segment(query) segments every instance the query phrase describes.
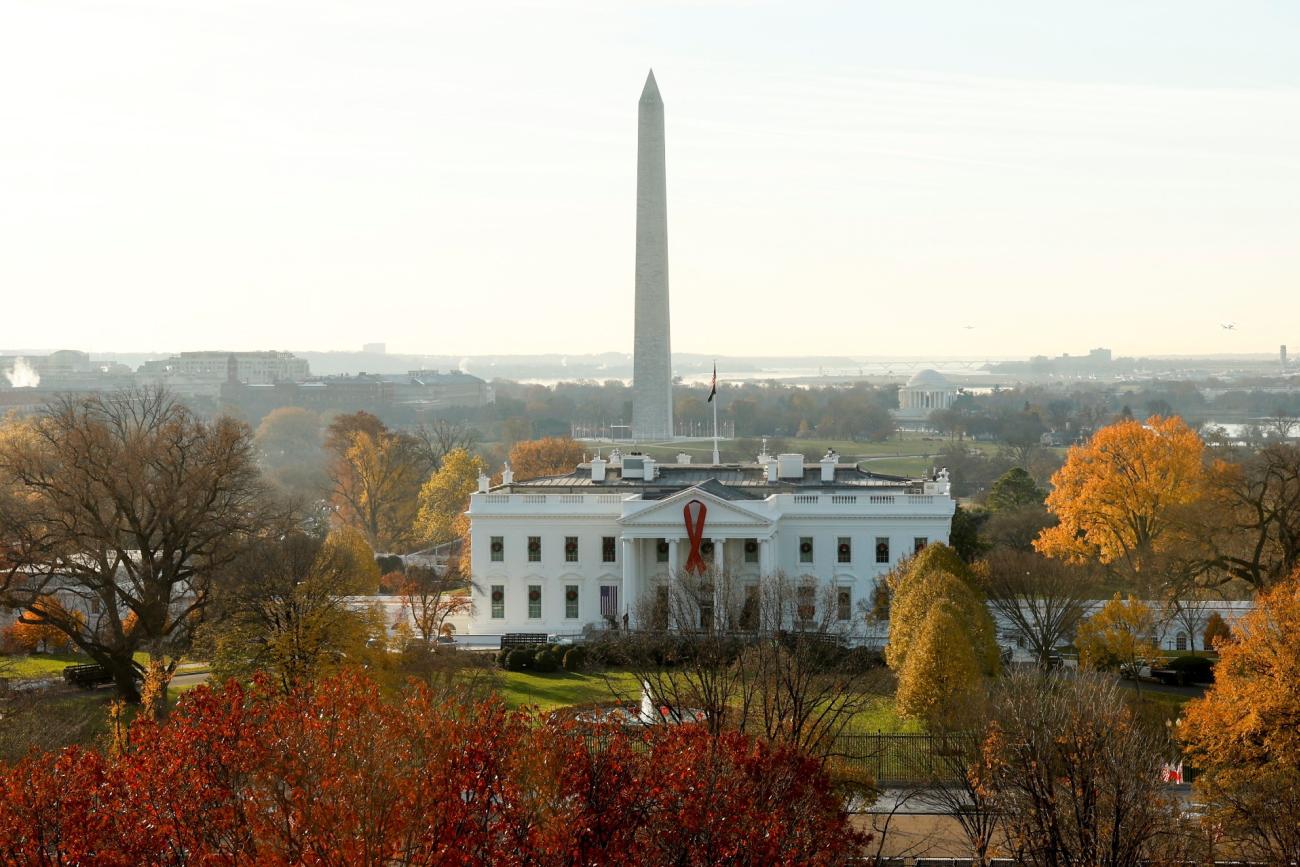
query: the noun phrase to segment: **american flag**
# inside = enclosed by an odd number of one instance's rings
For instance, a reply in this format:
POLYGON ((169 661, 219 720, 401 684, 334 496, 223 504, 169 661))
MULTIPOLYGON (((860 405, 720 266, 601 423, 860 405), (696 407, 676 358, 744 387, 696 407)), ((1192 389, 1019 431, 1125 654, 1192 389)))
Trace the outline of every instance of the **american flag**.
POLYGON ((602 617, 617 617, 619 613, 618 596, 618 586, 605 585, 600 587, 600 613, 602 617))
POLYGON ((711 383, 711 390, 706 402, 712 402, 717 392, 717 379, 716 362, 713 363, 713 371, 711 383))

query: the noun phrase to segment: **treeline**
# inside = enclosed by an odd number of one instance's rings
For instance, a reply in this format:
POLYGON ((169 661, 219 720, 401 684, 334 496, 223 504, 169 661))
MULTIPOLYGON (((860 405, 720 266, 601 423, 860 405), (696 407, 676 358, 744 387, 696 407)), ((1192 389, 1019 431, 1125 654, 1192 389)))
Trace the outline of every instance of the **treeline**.
MULTIPOLYGON (((1129 387, 1105 386, 1075 386, 1064 388, 1029 386, 1000 390, 986 394, 960 394, 950 409, 935 411, 928 420, 937 430, 955 437, 969 437, 1012 444, 1035 441, 1049 432, 1059 446, 1083 441, 1099 428, 1119 419, 1179 416, 1197 429, 1207 423, 1249 418, 1261 419, 1259 437, 1288 436, 1297 429, 1296 419, 1300 417, 1300 392, 1282 393, 1247 388, 1226 390, 1209 398, 1198 384, 1190 382, 1168 382, 1129 387)), ((1216 382, 1206 387, 1221 388, 1216 382)))

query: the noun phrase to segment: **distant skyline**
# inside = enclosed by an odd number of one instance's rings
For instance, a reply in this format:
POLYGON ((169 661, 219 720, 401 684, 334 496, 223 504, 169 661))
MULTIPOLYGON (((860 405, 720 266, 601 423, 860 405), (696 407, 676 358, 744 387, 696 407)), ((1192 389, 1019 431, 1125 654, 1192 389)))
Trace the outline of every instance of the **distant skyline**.
POLYGON ((9 84, 0 149, 0 344, 116 352, 228 349, 358 350, 363 342, 386 341, 390 353, 469 355, 631 352, 637 97, 652 66, 665 102, 673 347, 679 352, 729 356, 1020 357, 1109 347, 1118 355, 1271 353, 1300 339, 1300 7, 1280 2, 923 3, 611 2, 354 3, 294 1, 12 0, 0 6, 0 73, 9 84))

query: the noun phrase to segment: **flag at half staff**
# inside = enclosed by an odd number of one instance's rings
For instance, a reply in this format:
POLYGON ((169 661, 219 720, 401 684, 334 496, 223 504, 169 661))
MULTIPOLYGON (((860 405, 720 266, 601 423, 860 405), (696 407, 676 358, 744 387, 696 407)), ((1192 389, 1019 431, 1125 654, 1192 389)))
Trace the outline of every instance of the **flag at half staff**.
POLYGON ((717 393, 717 380, 716 361, 713 366, 713 371, 711 383, 711 389, 706 402, 712 402, 717 393))

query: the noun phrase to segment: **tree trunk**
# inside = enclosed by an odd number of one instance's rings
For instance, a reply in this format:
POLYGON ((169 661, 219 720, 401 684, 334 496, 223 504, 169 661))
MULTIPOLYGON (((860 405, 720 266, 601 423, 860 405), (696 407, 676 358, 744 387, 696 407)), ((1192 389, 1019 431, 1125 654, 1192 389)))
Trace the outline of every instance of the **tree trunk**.
POLYGON ((130 656, 124 658, 118 657, 110 657, 97 661, 109 670, 112 675, 119 697, 130 704, 139 704, 141 697, 137 680, 137 670, 130 656))

